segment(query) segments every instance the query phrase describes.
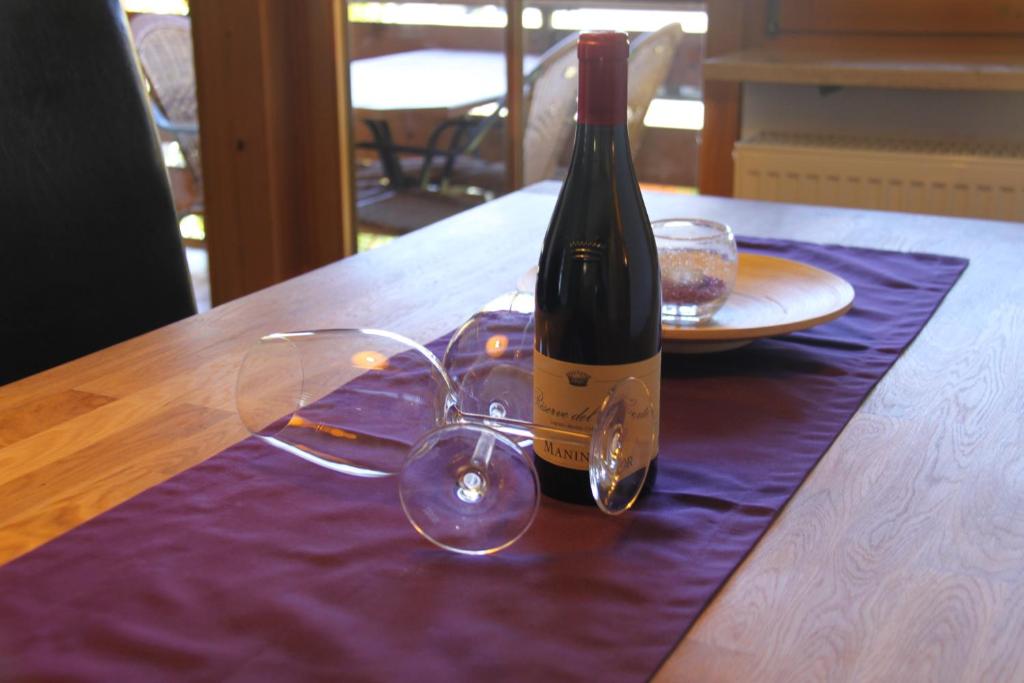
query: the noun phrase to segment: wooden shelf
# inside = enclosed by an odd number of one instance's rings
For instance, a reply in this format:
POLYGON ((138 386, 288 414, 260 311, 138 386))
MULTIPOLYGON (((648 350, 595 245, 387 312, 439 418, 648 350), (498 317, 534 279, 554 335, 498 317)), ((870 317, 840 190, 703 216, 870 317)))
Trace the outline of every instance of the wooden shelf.
POLYGON ((1024 40, 984 37, 869 37, 865 36, 824 38, 801 36, 776 39, 761 46, 706 59, 703 67, 706 80, 917 89, 1010 91, 1024 91, 1024 40))

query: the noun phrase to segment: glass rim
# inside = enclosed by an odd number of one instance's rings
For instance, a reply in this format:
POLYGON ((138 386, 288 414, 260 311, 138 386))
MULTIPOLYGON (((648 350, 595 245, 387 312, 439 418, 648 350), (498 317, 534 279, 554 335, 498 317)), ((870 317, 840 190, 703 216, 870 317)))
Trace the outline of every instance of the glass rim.
POLYGON ((655 220, 651 222, 652 230, 656 239, 684 241, 702 241, 720 239, 723 235, 734 240, 734 234, 729 224, 709 219, 679 217, 655 220), (684 236, 657 235, 659 228, 668 228, 675 224, 688 224, 706 228, 715 231, 707 235, 684 236))

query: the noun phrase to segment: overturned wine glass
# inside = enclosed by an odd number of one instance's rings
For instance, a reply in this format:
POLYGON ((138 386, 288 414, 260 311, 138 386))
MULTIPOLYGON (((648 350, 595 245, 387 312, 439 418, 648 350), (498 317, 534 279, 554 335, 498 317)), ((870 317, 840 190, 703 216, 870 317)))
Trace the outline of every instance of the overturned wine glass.
POLYGON ((427 432, 444 423, 445 414, 455 393, 435 356, 424 347, 403 336, 380 329, 323 329, 270 334, 263 337, 245 354, 236 382, 236 406, 241 420, 250 433, 273 446, 331 470, 359 477, 382 477, 399 473, 413 445, 427 432))
MULTIPOLYGON (((496 386, 500 392, 521 384, 523 376, 513 373, 516 382, 496 381, 505 371, 485 372, 487 381, 454 383, 435 356, 422 345, 392 332, 368 329, 334 329, 265 335, 247 354, 239 371, 236 400, 240 417, 250 432, 270 445, 333 471, 365 478, 398 475, 400 503, 409 520, 421 535, 444 549, 467 554, 489 554, 510 546, 526 532, 536 516, 540 495, 536 471, 523 446, 540 432, 591 449, 591 478, 608 494, 597 500, 599 507, 614 514, 633 504, 615 482, 622 479, 622 464, 632 457, 628 481, 642 480, 653 451, 653 425, 632 417, 645 412, 639 406, 650 399, 643 384, 635 380, 616 386, 604 402, 594 435, 571 432, 548 433, 520 417, 499 414, 510 406, 507 392, 484 413, 477 413, 468 392, 481 396, 496 386), (651 437, 648 447, 641 436, 645 429, 651 437)), ((478 325, 460 327, 462 343, 477 336, 478 325)))
POLYGON ((434 517, 443 521, 437 526, 424 522, 416 529, 445 540, 444 526, 458 525, 460 537, 443 546, 453 551, 477 554, 495 552, 517 540, 531 525, 539 503, 537 475, 517 444, 486 426, 450 423, 445 417, 453 410, 456 393, 435 355, 418 343, 395 333, 372 329, 326 329, 265 335, 246 353, 237 378, 236 405, 243 424, 256 437, 274 447, 332 471, 359 477, 402 476, 400 483, 403 505, 410 520, 434 517), (444 507, 445 497, 434 492, 445 486, 464 509, 453 519, 454 511, 444 507), (435 472, 429 468, 434 462, 453 469, 435 472))
POLYGON ((533 294, 519 292, 498 299, 495 303, 474 315, 453 333, 443 357, 442 367, 457 393, 448 420, 485 424, 517 438, 524 448, 538 441, 562 444, 587 453, 591 495, 600 509, 609 514, 618 514, 632 506, 643 487, 650 462, 657 453, 657 417, 650 393, 641 380, 629 378, 613 384, 595 412, 587 428, 579 427, 577 423, 556 427, 539 424, 534 419, 533 364, 533 294))

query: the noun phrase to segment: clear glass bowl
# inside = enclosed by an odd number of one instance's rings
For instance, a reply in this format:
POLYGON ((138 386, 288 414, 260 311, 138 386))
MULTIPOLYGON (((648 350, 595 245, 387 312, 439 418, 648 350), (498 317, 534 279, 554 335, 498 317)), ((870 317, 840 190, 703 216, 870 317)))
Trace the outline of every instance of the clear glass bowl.
POLYGON ((703 323, 713 317, 729 297, 735 284, 738 264, 737 250, 732 230, 727 225, 709 220, 694 218, 675 218, 652 222, 652 226, 658 251, 661 274, 663 299, 662 317, 665 324, 690 325, 703 323))

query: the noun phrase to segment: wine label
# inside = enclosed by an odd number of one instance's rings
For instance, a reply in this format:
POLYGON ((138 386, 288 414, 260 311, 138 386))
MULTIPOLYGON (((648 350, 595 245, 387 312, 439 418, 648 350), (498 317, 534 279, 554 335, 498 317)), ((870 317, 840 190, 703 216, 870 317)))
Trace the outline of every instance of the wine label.
MULTIPOLYGON (((534 350, 534 397, 533 418, 535 423, 541 426, 564 429, 589 434, 593 431, 595 418, 604 399, 615 384, 629 377, 634 377, 642 381, 650 392, 655 413, 654 425, 657 430, 660 399, 661 353, 640 362, 617 365, 589 365, 559 361, 534 350)), ((537 438, 533 447, 538 456, 552 464, 574 470, 587 470, 589 466, 589 453, 587 448, 560 441, 537 438)))

